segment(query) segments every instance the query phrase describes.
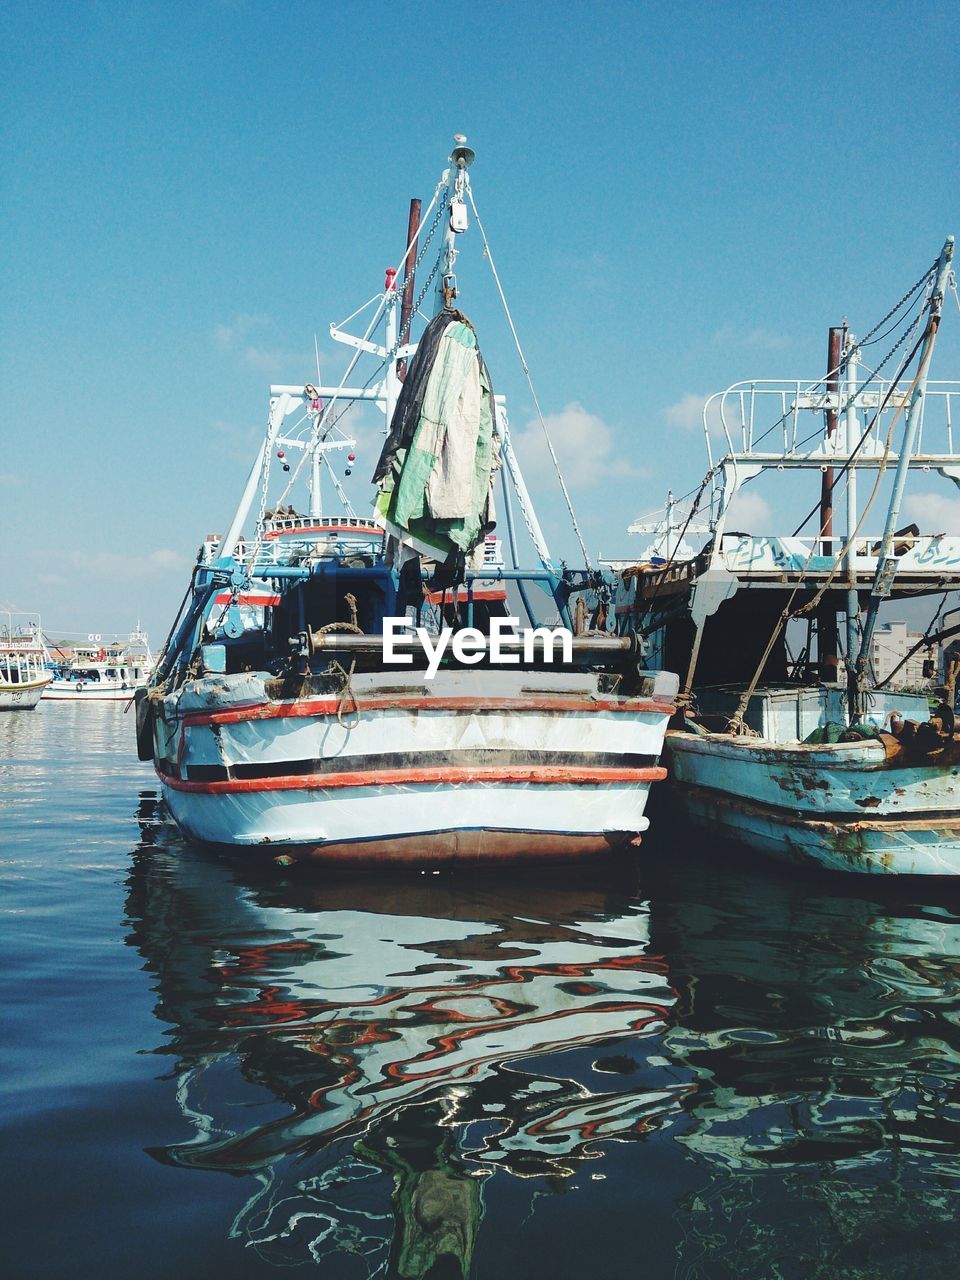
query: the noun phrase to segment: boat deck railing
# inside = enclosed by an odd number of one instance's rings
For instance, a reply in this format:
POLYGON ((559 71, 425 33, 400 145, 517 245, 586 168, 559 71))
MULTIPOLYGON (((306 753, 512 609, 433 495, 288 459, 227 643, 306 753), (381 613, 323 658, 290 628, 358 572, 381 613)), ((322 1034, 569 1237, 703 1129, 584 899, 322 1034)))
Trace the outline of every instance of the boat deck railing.
POLYGON ((268 519, 264 523, 265 537, 275 536, 288 533, 307 532, 316 534, 354 532, 369 533, 382 538, 383 531, 376 521, 370 518, 341 516, 326 519, 306 516, 291 516, 268 519))
MULTIPOLYGON (((732 533, 723 535, 721 548, 725 569, 742 577, 754 574, 776 578, 801 575, 812 577, 829 573, 846 544, 842 537, 825 538, 792 536, 784 537, 732 533)), ((960 574, 960 536, 943 534, 909 536, 896 539, 894 551, 898 559, 897 577, 942 579, 960 574)), ((858 537, 853 544, 852 566, 859 576, 871 578, 876 572, 880 548, 880 537, 858 537)))
MULTIPOLYGON (((359 517, 337 517, 324 520, 300 516, 266 521, 264 536, 258 548, 254 576, 268 578, 270 567, 289 565, 293 559, 309 555, 317 545, 322 545, 325 553, 337 555, 365 550, 374 555, 381 550, 384 531, 376 521, 359 517)), ((484 545, 483 567, 497 573, 504 568, 502 541, 494 535, 487 535, 484 545)), ((202 547, 202 564, 211 565, 219 554, 221 539, 215 535, 208 535, 202 547)), ((241 538, 237 545, 235 553, 238 560, 245 560, 254 545, 241 538)))
MULTIPOLYGON (((821 379, 799 380, 758 380, 739 382, 708 398, 703 407, 703 423, 711 468, 718 441, 735 459, 787 466, 808 466, 846 460, 856 448, 856 466, 876 466, 884 452, 886 435, 894 414, 900 413, 902 421, 909 409, 908 387, 875 378, 851 394, 844 388, 826 390, 821 379), (828 410, 837 414, 836 430, 828 436, 825 428, 828 410), (864 428, 873 423, 868 439, 861 445, 864 428), (848 423, 847 418, 850 409, 856 412, 856 422, 848 423)), ((912 465, 916 467, 960 462, 953 431, 960 420, 960 381, 929 381, 924 395, 912 465)))

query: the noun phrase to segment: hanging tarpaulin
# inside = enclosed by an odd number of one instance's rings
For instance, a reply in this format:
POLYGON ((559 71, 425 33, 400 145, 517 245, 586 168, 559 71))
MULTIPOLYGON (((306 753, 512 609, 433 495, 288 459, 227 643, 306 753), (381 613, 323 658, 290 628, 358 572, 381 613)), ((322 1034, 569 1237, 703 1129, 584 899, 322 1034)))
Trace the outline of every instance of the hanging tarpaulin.
POLYGON ((388 533, 411 551, 449 565, 462 562, 494 526, 492 491, 493 477, 500 464, 500 447, 495 425, 492 385, 471 323, 458 311, 446 311, 435 317, 427 326, 410 366, 391 423, 390 430, 373 479, 380 487, 375 512, 388 533))

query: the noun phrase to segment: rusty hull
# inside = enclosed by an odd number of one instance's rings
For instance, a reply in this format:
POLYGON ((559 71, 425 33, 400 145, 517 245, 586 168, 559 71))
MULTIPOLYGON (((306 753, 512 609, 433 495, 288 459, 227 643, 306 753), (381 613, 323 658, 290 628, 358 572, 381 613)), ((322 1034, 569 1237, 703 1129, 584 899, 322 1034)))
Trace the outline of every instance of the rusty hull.
MULTIPOLYGON (((565 864, 585 859, 597 859, 641 845, 641 835, 635 832, 609 832, 593 835, 510 831, 491 829, 451 830, 391 838, 387 840, 363 840, 275 846, 274 861, 280 865, 299 863, 321 864, 330 869, 392 868, 396 869, 491 863, 500 865, 537 864, 565 864)), ((265 840, 246 849, 259 857, 270 849, 270 843, 265 840)))
POLYGON ((956 876, 960 873, 960 814, 941 814, 924 817, 891 816, 885 817, 837 815, 814 817, 800 810, 761 804, 700 787, 674 786, 673 795, 682 805, 684 815, 697 829, 738 842, 793 864, 861 874, 956 876))

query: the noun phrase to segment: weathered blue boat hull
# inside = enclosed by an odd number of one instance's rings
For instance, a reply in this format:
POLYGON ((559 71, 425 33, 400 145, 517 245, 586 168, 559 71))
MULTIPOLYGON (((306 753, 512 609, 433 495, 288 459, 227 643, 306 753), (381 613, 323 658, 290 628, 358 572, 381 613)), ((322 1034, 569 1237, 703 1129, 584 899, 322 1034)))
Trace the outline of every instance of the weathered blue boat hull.
POLYGON ((756 851, 796 865, 862 874, 960 876, 960 817, 952 815, 915 818, 812 817, 800 811, 776 808, 707 789, 672 783, 669 793, 688 821, 704 833, 737 841, 756 851))
POLYGON ((960 876, 960 765, 890 759, 880 739, 821 745, 772 741, 761 737, 669 731, 664 747, 675 807, 699 828, 727 837, 780 860, 832 870, 876 874, 960 876))

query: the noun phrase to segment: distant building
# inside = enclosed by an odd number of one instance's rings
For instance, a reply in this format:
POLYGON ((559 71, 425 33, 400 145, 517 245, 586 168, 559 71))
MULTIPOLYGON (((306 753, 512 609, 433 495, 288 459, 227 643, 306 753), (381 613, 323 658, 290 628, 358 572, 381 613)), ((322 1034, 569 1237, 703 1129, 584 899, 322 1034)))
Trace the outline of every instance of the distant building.
POLYGON ((951 666, 953 666, 955 676, 960 667, 960 641, 953 640, 941 646, 940 653, 940 683, 947 684, 951 666))
MULTIPOLYGON (((922 638, 923 632, 909 631, 905 622, 890 622, 876 626, 874 633, 871 658, 876 681, 883 682, 901 664, 909 651, 922 638)), ((926 648, 921 648, 907 660, 890 682, 890 688, 913 688, 924 687, 932 682, 930 677, 924 675, 924 663, 930 656, 926 648)))

